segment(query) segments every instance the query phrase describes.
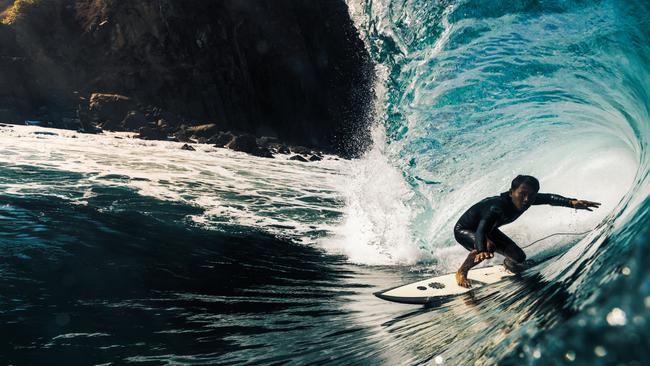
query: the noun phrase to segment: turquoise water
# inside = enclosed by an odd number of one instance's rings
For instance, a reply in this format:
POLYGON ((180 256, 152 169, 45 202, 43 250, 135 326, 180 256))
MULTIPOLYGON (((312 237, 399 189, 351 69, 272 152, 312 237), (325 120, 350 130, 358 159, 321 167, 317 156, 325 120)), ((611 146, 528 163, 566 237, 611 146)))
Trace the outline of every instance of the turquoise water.
POLYGON ((181 144, 134 140, 127 134, 84 136, 66 130, 44 135, 38 127, 0 127, 0 324, 2 364, 139 364, 156 365, 201 364, 513 364, 644 364, 650 312, 650 264, 647 257, 650 219, 648 152, 649 20, 647 3, 615 1, 585 2, 555 1, 480 2, 474 1, 349 1, 350 11, 377 65, 374 147, 360 160, 346 161, 330 158, 307 165, 280 157, 267 160, 199 144, 194 152, 180 150, 181 144), (516 173, 537 175, 544 191, 603 202, 601 209, 592 212, 537 206, 503 230, 523 246, 555 232, 588 234, 555 236, 525 248, 530 258, 560 255, 518 278, 473 292, 434 309, 388 303, 373 297, 372 292, 456 269, 466 252, 453 241, 451 227, 464 210, 478 200, 505 190, 516 173))
POLYGON ((450 259, 445 250, 451 222, 473 201, 506 189, 515 174, 530 174, 541 178, 542 190, 604 202, 602 216, 566 216, 562 213, 532 212, 505 230, 521 243, 554 231, 594 230, 576 244, 569 237, 539 246, 561 248, 567 252, 539 273, 548 282, 521 300, 522 292, 508 290, 484 308, 487 319, 476 333, 470 356, 442 347, 443 352, 465 362, 516 364, 527 363, 640 364, 644 358, 640 350, 647 346, 647 317, 650 304, 648 275, 643 254, 648 242, 648 139, 650 135, 649 104, 650 20, 646 1, 519 1, 515 2, 445 1, 368 1, 351 5, 355 18, 378 65, 383 86, 377 116, 383 123, 384 146, 377 147, 390 165, 396 166, 412 192, 403 203, 413 211, 406 221, 411 240, 419 243, 421 250, 434 252, 435 259, 450 259), (488 310, 495 306, 508 314, 507 319, 488 310), (517 301, 507 305, 501 302, 510 295, 517 301))

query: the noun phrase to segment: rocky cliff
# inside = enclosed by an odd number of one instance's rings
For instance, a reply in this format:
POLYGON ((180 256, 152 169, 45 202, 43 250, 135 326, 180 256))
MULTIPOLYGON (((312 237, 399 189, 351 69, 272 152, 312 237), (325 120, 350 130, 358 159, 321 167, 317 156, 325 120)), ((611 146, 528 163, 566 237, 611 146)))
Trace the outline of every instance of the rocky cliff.
POLYGON ((70 127, 86 116, 104 128, 129 130, 147 123, 162 122, 167 129, 211 123, 221 129, 276 137, 287 142, 331 149, 343 155, 353 156, 359 153, 368 139, 368 112, 372 98, 372 65, 342 0, 152 0, 130 1, 108 0, 17 0, 0 2, 3 23, 0 27, 0 120, 19 121, 27 119, 44 120, 56 126, 70 127), (103 116, 91 113, 90 97, 92 93, 116 94, 126 97, 134 105, 128 120, 123 116, 103 116))

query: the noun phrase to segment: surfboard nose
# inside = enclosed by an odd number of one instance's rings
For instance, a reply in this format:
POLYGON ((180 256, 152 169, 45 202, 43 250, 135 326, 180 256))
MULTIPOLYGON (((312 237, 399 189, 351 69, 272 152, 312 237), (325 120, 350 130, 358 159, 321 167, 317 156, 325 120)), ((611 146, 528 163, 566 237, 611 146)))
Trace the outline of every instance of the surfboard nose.
POLYGON ((408 297, 389 295, 389 292, 396 288, 392 288, 387 290, 375 292, 374 291, 373 295, 383 300, 405 304, 420 305, 426 304, 430 300, 428 296, 418 297, 408 297))

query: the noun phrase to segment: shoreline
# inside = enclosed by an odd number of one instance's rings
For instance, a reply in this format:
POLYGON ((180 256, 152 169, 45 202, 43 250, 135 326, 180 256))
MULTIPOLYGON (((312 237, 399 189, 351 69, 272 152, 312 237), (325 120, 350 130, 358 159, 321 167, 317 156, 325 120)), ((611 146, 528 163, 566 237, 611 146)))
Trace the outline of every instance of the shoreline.
MULTIPOLYGON (((35 127, 46 130, 56 130, 67 131, 87 135, 106 135, 105 132, 119 134, 123 134, 127 136, 113 136, 117 138, 130 138, 148 141, 163 141, 184 144, 178 149, 192 151, 196 149, 191 145, 210 145, 215 148, 224 149, 245 153, 252 156, 274 159, 276 155, 285 156, 290 160, 307 163, 326 159, 330 160, 349 159, 334 152, 316 148, 289 144, 281 141, 275 137, 263 136, 256 136, 246 133, 236 133, 229 131, 215 130, 215 134, 208 138, 194 134, 187 136, 188 129, 182 129, 170 134, 149 135, 140 131, 114 131, 97 128, 91 132, 86 132, 81 129, 67 128, 56 126, 44 126, 33 121, 25 121, 25 124, 6 122, 0 122, 0 128, 25 127, 35 127)), ((45 131, 40 134, 47 134, 58 135, 58 133, 45 131)), ((77 137, 73 134, 72 139, 77 137)), ((200 127, 205 125, 193 126, 200 127)))

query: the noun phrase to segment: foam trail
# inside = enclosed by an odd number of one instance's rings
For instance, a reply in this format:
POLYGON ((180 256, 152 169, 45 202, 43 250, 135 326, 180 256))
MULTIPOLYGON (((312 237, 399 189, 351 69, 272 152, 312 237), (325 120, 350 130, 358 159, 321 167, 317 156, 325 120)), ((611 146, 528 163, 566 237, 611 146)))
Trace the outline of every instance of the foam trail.
MULTIPOLYGON (((37 127, 11 126, 0 130, 0 167, 5 173, 0 185, 4 192, 16 195, 41 195, 54 196, 84 205, 97 196, 106 195, 101 187, 129 188, 141 195, 190 205, 201 209, 201 213, 185 218, 192 224, 215 230, 237 230, 237 226, 250 227, 306 243, 312 243, 337 227, 341 218, 343 202, 338 189, 350 163, 327 155, 323 161, 306 164, 289 160, 286 156, 279 155, 274 159, 259 158, 225 149, 217 149, 209 145, 194 144, 195 151, 180 150, 182 143, 140 140, 127 133, 106 133, 102 135, 84 135, 69 131, 44 129, 37 127), (56 171, 69 177, 62 180, 45 178, 56 171)), ((102 209, 116 209, 116 205, 102 209)))

